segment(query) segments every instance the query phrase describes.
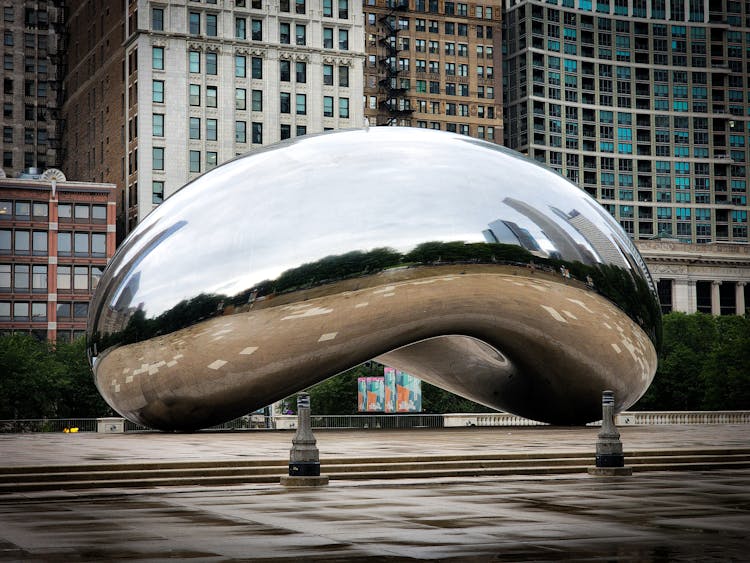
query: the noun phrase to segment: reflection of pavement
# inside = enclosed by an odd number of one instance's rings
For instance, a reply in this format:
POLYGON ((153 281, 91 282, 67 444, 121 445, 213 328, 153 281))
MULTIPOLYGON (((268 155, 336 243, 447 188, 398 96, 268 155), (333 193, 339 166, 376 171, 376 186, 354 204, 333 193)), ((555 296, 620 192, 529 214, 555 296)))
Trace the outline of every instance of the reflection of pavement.
MULTIPOLYGON (((744 561, 750 548, 750 470, 704 472, 640 473, 628 478, 606 479, 578 476, 449 479, 437 481, 387 481, 333 482, 326 488, 290 490, 275 485, 199 488, 125 490, 109 489, 95 493, 53 492, 0 496, 0 560, 76 561, 193 559, 199 561, 242 560, 393 561, 403 560, 520 561, 744 561)), ((136 461, 144 459, 246 459, 261 449, 287 456, 292 434, 279 432, 249 432, 240 434, 42 435, 0 436, 4 464, 89 462, 93 459, 136 461)), ((494 451, 563 450, 594 451, 597 429, 564 429, 547 427, 417 431, 317 432, 323 466, 327 455, 393 455, 494 451)), ((713 445, 748 445, 744 426, 621 427, 625 450, 713 445)))
MULTIPOLYGON (((492 345, 505 354, 525 361, 523 373, 537 373, 535 400, 555 402, 554 397, 566 397, 568 403, 593 389, 597 403, 601 388, 613 388, 619 401, 635 400, 648 381, 655 357, 645 334, 610 303, 580 284, 554 281, 548 276, 527 277, 508 274, 471 273, 463 275, 449 274, 406 280, 288 303, 280 299, 274 307, 268 302, 260 308, 212 319, 162 337, 116 349, 100 359, 96 372, 100 389, 121 412, 138 414, 144 423, 175 416, 175 427, 180 427, 179 418, 210 419, 213 424, 259 408, 339 372, 401 346, 437 336, 459 334, 473 336, 492 345)), ((506 393, 492 365, 475 386, 489 397, 506 393)), ((429 381, 427 374, 413 373, 429 381)), ((472 398, 482 401, 480 392, 472 398)))

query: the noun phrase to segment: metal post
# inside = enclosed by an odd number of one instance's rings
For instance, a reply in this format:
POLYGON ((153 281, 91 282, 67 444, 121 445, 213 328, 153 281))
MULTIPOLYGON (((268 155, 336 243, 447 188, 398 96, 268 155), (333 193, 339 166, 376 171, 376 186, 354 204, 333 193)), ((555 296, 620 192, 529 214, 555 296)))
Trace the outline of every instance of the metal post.
POLYGON ((602 425, 598 437, 596 448, 595 468, 589 468, 589 474, 603 476, 610 475, 632 475, 632 468, 624 466, 624 455, 619 433, 614 422, 614 392, 607 390, 602 393, 602 425))
POLYGON ((289 476, 319 476, 320 472, 319 451, 316 445, 316 440, 312 432, 310 416, 310 398, 308 393, 300 393, 297 398, 298 416, 298 425, 296 433, 293 439, 293 446, 290 452, 289 476))
POLYGON ((289 486, 318 486, 328 484, 328 476, 320 476, 320 468, 319 451, 316 445, 316 440, 312 432, 310 413, 310 395, 304 392, 298 394, 297 402, 298 414, 298 423, 296 432, 292 441, 294 445, 290 451, 290 460, 288 468, 289 475, 281 477, 281 484, 289 486))

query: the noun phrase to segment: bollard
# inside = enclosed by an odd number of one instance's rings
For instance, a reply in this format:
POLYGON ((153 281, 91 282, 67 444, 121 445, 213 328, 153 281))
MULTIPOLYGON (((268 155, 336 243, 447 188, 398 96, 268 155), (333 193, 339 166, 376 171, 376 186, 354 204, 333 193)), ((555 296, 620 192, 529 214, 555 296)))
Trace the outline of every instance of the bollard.
POLYGON ((328 477, 320 475, 319 451, 312 430, 310 415, 310 398, 308 393, 299 393, 297 401, 298 413, 298 421, 296 433, 292 441, 294 445, 290 451, 290 460, 288 468, 289 475, 281 477, 281 484, 289 486, 318 486, 328 484, 328 477))
POLYGON ((619 433, 614 422, 614 392, 607 390, 602 393, 602 425, 598 437, 596 448, 595 467, 588 470, 589 474, 601 476, 609 476, 632 475, 632 468, 624 466, 624 455, 619 433))

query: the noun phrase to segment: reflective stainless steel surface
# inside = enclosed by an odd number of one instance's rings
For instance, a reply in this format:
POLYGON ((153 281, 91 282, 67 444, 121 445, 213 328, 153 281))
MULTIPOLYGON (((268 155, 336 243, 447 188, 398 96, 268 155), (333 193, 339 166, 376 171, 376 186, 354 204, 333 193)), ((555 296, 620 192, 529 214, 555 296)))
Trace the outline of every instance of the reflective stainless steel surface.
POLYGON ((89 345, 97 386, 110 405, 127 418, 163 430, 191 430, 212 425, 264 406, 372 358, 489 406, 551 423, 579 423, 599 419, 601 391, 614 390, 617 411, 632 405, 648 387, 655 371, 661 319, 653 283, 638 252, 613 218, 593 199, 559 175, 506 149, 463 136, 426 130, 382 127, 304 137, 240 157, 207 173, 181 189, 146 217, 116 253, 98 287, 89 318, 89 345))

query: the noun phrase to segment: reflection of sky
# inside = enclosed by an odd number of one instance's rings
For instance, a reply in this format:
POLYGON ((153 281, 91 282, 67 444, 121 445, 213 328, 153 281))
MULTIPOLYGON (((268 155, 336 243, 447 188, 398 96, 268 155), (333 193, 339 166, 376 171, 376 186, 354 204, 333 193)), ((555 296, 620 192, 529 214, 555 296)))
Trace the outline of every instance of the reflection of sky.
MULTIPOLYGON (((172 196, 146 218, 135 233, 151 228, 158 233, 160 223, 186 220, 187 226, 160 243, 158 250, 140 258, 140 285, 134 303, 143 302, 150 317, 202 292, 233 294, 279 275, 282 271, 332 255, 387 246, 405 253, 419 243, 433 240, 479 242, 490 222, 500 219, 512 221, 530 232, 545 251, 555 249, 536 224, 501 202, 508 196, 526 201, 559 225, 575 240, 588 246, 583 236, 549 210, 549 206, 568 212, 575 208, 607 233, 616 223, 606 213, 600 214, 588 205, 589 196, 555 173, 505 150, 487 150, 487 145, 460 136, 416 129, 374 128, 304 138, 297 142, 234 160, 206 174, 172 196)), ((126 254, 130 254, 148 245, 148 236, 126 254)))

